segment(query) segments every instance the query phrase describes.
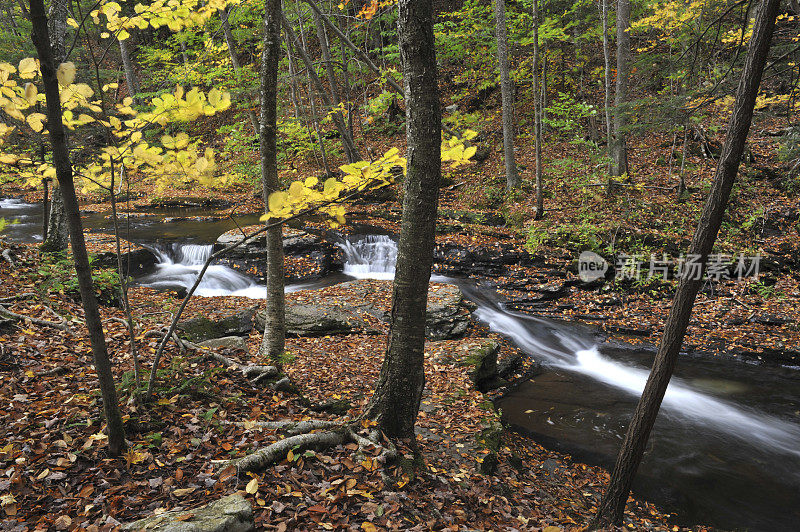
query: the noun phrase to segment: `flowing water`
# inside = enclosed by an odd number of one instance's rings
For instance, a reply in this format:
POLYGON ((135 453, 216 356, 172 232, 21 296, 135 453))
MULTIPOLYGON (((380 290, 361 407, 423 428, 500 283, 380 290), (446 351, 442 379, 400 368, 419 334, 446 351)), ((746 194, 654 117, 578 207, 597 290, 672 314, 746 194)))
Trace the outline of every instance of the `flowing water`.
MULTIPOLYGON (((634 489, 650 499, 678 512, 682 520, 710 524, 730 529, 776 531, 796 530, 800 519, 800 373, 790 368, 758 367, 711 358, 682 356, 658 417, 634 489)), ((505 420, 545 445, 575 454, 587 461, 611 467, 652 363, 653 351, 598 344, 592 331, 582 326, 546 320, 507 310, 493 293, 469 283, 458 282, 467 297, 479 305, 475 315, 496 332, 508 337, 521 349, 545 365, 545 373, 518 386, 497 402, 505 420)), ((211 241, 236 224, 187 220, 168 222, 131 219, 137 242, 149 242, 160 260, 155 272, 136 281, 158 288, 191 287, 212 249, 211 241)), ((339 244, 345 255, 344 278, 393 279, 397 250, 395 242, 386 235, 347 236, 339 244)), ((198 288, 199 296, 235 295, 256 298, 265 298, 265 288, 244 274, 221 265, 211 265, 198 288)), ((41 225, 40 208, 14 200, 0 200, 0 217, 20 220, 4 231, 11 239, 34 242, 41 225)), ((91 230, 108 230, 109 223, 104 216, 84 219, 91 230)), ((322 282, 288 286, 287 291, 320 287, 341 279, 334 277, 322 282)), ((434 282, 456 282, 447 278, 433 277, 434 282)))

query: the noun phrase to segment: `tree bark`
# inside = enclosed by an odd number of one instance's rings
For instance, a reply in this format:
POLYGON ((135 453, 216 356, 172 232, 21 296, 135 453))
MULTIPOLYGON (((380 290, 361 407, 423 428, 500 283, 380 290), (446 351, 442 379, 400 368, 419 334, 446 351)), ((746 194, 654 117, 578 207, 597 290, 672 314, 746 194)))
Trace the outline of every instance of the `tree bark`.
MULTIPOLYGON (((684 276, 680 281, 653 366, 625 437, 607 490, 592 524, 594 528, 620 524, 630 489, 677 360, 690 317, 694 301, 703 281, 684 276)), ((729 122, 725 141, 712 185, 688 252, 689 256, 698 256, 701 264, 705 264, 715 242, 737 173, 751 123, 755 101, 769 50, 780 0, 765 0, 759 9, 748 51, 737 89, 735 106, 729 122)))
MULTIPOLYGON (((229 9, 227 5, 221 12, 221 25, 223 32, 229 51, 229 55, 234 73, 238 74, 241 68, 237 55, 236 48, 236 43, 233 37, 229 22, 229 9)), ((259 134, 259 123, 255 113, 250 106, 250 98, 248 95, 245 99, 248 107, 247 112, 254 134, 259 134)))
POLYGON ((128 45, 128 39, 118 41, 128 92, 135 102, 138 103, 139 99, 136 95, 141 91, 137 74, 135 72, 128 45))
POLYGON ((614 116, 614 129, 612 139, 612 161, 611 176, 621 176, 627 174, 629 169, 628 164, 626 138, 624 130, 626 123, 626 113, 624 108, 627 98, 628 78, 630 67, 630 59, 631 55, 629 30, 630 26, 631 6, 630 0, 618 0, 616 20, 617 44, 617 55, 616 59, 617 71, 614 116))
MULTIPOLYGON (((538 76, 534 75, 533 85, 533 96, 535 104, 534 131, 535 164, 536 204, 535 219, 540 219, 544 216, 543 199, 543 181, 541 155, 542 133, 542 107, 539 98, 538 76)), ((539 61, 539 48, 538 37, 539 17, 538 0, 533 0, 533 24, 534 42, 533 65, 533 71, 538 73, 539 61)))
MULTIPOLYGON (((269 211, 269 195, 280 190, 277 162, 277 89, 281 39, 281 13, 280 0, 267 0, 265 4, 263 47, 260 75, 261 79, 261 112, 259 133, 263 195, 266 212, 269 211)), ((267 292, 264 334, 260 354, 275 359, 283 354, 285 342, 284 261, 282 239, 282 226, 267 230, 266 236, 267 270, 266 280, 267 292)))
POLYGON ((364 415, 377 421, 380 428, 388 437, 415 442, 414 428, 425 382, 424 367, 425 322, 428 287, 432 263, 441 166, 441 116, 438 96, 436 59, 433 30, 432 0, 400 0, 398 24, 400 56, 404 74, 407 128, 408 162, 398 254, 393 291, 391 321, 388 346, 374 394, 364 415))
POLYGON ((603 37, 604 69, 604 105, 607 149, 609 154, 611 149, 612 141, 612 132, 613 128, 611 118, 611 100, 610 95, 611 79, 610 56, 610 48, 608 32, 608 0, 600 0, 600 8, 603 37))
MULTIPOLYGON (((311 118, 310 122, 315 134, 323 165, 327 176, 331 171, 326 151, 324 139, 321 132, 317 107, 310 70, 306 68, 308 87, 308 98, 310 106, 311 118)), ((306 43, 305 32, 301 23, 299 26, 301 44, 305 49, 306 43)), ((285 41, 286 39, 287 49, 291 50, 291 43, 284 27, 285 41)))
MULTIPOLYGON (((66 252, 69 242, 69 232, 63 199, 60 188, 54 186, 52 190, 52 197, 48 220, 48 227, 41 248, 42 252, 53 253, 66 252)), ((56 66, 64 61, 66 57, 66 47, 65 43, 66 35, 68 8, 68 0, 54 0, 51 5, 48 23, 48 30, 51 37, 51 49, 56 66)))
POLYGON ((91 270, 86 249, 79 209, 74 186, 72 169, 63 125, 59 90, 54 59, 52 54, 43 0, 30 0, 30 12, 33 29, 32 39, 39 57, 47 105, 47 126, 52 146, 54 163, 68 222, 77 278, 101 393, 108 434, 109 452, 112 456, 118 456, 126 447, 123 424, 119 409, 116 391, 91 275, 91 270))
POLYGON ((498 68, 500 73, 501 83, 502 113, 504 158, 505 173, 507 189, 511 190, 521 184, 515 160, 514 145, 515 134, 514 127, 514 105, 513 88, 509 73, 508 44, 506 21, 506 10, 504 0, 494 0, 495 29, 497 45, 498 68))

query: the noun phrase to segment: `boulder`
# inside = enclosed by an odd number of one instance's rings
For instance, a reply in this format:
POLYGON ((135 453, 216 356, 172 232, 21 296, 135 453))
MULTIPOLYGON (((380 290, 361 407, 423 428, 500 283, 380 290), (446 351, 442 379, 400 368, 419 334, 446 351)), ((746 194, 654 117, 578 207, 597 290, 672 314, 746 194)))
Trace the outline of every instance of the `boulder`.
POLYGON ((238 336, 227 336, 219 338, 214 338, 200 342, 198 346, 214 349, 247 350, 247 341, 244 337, 238 336))
MULTIPOLYGON (((312 337, 349 334, 360 329, 361 325, 355 314, 346 310, 336 304, 323 303, 315 305, 301 304, 290 304, 285 308, 286 332, 288 336, 312 337)), ((255 317, 256 326, 263 330, 265 324, 264 311, 259 311, 255 317)))
POLYGON ((470 377, 479 391, 486 392, 498 388, 507 384, 506 380, 500 377, 498 370, 498 356, 500 349, 500 344, 493 340, 486 340, 486 341, 471 348, 468 353, 464 361, 467 365, 468 364, 474 367, 470 372, 470 377))
POLYGON ((463 337, 470 323, 470 314, 465 304, 462 293, 458 287, 451 285, 442 285, 437 287, 432 287, 429 291, 426 319, 426 336, 428 340, 439 340, 454 339, 463 337))
POLYGON ((253 316, 256 308, 252 308, 227 316, 220 319, 210 319, 206 317, 200 317, 180 322, 177 328, 180 336, 194 343, 200 343, 207 340, 216 339, 233 336, 248 336, 253 327, 253 316))
MULTIPOLYGON (((340 271, 343 266, 341 249, 335 244, 327 241, 321 237, 307 232, 290 228, 284 228, 283 237, 284 254, 287 260, 287 282, 296 282, 320 278, 334 271, 340 271)), ((235 248, 219 259, 218 263, 250 272, 261 282, 265 282, 266 270, 266 252, 264 238, 256 238, 246 244, 235 248)), ((214 246, 214 251, 217 251, 242 239, 241 230, 237 229, 226 232, 218 238, 214 246)), ((245 228, 246 234, 252 234, 251 228, 245 228)))
MULTIPOLYGON (((153 252, 144 248, 121 254, 123 271, 126 276, 137 277, 153 273, 159 260, 153 252)), ((108 251, 95 254, 92 261, 93 267, 102 268, 110 268, 116 270, 118 266, 116 253, 108 251)))
POLYGON ((168 512, 122 525, 121 530, 126 531, 171 532, 246 532, 254 530, 253 511, 250 503, 240 495, 234 494, 220 499, 205 506, 188 511, 184 510, 168 512))

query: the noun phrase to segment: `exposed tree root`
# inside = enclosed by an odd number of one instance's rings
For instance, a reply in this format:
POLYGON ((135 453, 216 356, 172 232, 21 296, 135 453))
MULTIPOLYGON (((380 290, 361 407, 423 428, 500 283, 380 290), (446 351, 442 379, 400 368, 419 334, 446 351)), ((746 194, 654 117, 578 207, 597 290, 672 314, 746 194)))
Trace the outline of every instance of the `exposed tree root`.
MULTIPOLYGON (((238 370, 254 384, 264 379, 268 379, 280 375, 280 370, 275 366, 249 365, 242 364, 220 354, 208 351, 207 356, 221 363, 227 367, 232 367, 238 370)), ((200 349, 196 345, 190 344, 191 347, 200 349)))

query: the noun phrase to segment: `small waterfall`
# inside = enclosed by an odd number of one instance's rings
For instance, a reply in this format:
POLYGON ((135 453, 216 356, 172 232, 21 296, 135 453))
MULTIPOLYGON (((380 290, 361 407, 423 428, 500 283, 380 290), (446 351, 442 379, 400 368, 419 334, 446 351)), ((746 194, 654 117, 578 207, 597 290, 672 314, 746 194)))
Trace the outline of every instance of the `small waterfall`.
POLYGON ((343 272, 347 275, 360 279, 377 279, 390 280, 394 278, 397 255, 397 245, 388 235, 368 235, 354 240, 346 240, 338 245, 343 249, 346 259, 343 272))
MULTIPOLYGON (((140 279, 139 284, 159 289, 168 289, 183 288, 187 290, 193 286, 203 265, 213 252, 213 245, 174 244, 170 247, 153 249, 159 259, 155 272, 140 279)), ((225 266, 211 264, 194 294, 201 296, 209 297, 218 296, 236 296, 261 299, 266 298, 266 288, 254 282, 250 277, 225 266)))

